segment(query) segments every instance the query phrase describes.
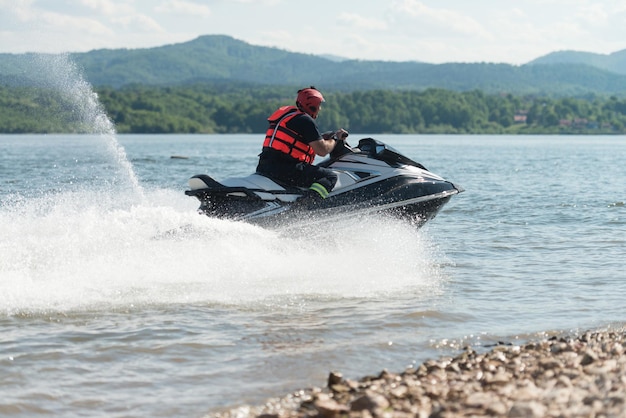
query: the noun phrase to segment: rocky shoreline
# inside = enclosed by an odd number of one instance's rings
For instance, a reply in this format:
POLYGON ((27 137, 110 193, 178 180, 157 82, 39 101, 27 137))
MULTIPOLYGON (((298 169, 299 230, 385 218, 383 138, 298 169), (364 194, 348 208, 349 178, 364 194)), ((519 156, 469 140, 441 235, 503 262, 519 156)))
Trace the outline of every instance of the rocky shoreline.
POLYGON ((418 367, 408 369, 401 373, 382 372, 378 375, 355 380, 344 379, 340 373, 330 372, 326 388, 314 388, 298 391, 282 398, 269 400, 265 405, 255 407, 247 406, 209 416, 214 418, 257 417, 267 418, 340 417, 482 417, 626 417, 626 328, 588 331, 574 337, 557 336, 521 345, 500 344, 483 353, 468 347, 457 356, 426 361, 418 367))

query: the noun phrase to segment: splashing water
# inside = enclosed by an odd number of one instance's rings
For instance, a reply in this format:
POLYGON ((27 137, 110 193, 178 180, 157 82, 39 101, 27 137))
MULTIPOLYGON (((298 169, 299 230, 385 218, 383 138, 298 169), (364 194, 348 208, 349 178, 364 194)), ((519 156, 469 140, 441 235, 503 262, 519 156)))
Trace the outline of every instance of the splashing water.
POLYGON ((70 107, 69 112, 76 116, 86 133, 98 135, 104 140, 115 163, 122 171, 132 193, 136 196, 143 198, 143 192, 133 168, 127 157, 125 150, 116 139, 116 130, 114 125, 107 115, 91 85, 85 79, 81 71, 68 54, 31 54, 26 70, 33 77, 33 81, 40 87, 54 90, 64 98, 70 107))
POLYGON ((310 231, 305 235, 266 230, 249 224, 208 218, 198 215, 185 205, 173 206, 177 191, 146 191, 146 204, 124 209, 112 209, 106 201, 94 206, 90 191, 58 194, 14 203, 0 213, 0 234, 9 238, 0 244, 0 296, 0 315, 31 313, 124 309, 149 305, 208 304, 284 306, 307 299, 346 298, 397 298, 407 291, 414 297, 438 293, 441 272, 432 261, 436 250, 424 235, 405 223, 389 219, 350 220, 327 226, 325 230, 310 231), (47 214, 40 214, 39 207, 49 207, 47 214))

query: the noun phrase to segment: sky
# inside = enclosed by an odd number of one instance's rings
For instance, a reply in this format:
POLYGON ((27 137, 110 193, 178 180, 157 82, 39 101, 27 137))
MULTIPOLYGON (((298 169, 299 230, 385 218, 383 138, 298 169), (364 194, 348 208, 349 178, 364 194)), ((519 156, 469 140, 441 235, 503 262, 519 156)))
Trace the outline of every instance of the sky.
POLYGON ((399 61, 418 61, 431 63, 458 62, 487 62, 520 65, 554 51, 573 50, 607 54, 626 49, 626 1, 620 0, 318 0, 312 1, 289 0, 0 0, 0 53, 42 52, 47 53, 84 52, 96 49, 145 48, 185 42, 203 35, 227 35, 254 45, 275 47, 293 52, 320 55, 332 55, 349 59, 399 61))

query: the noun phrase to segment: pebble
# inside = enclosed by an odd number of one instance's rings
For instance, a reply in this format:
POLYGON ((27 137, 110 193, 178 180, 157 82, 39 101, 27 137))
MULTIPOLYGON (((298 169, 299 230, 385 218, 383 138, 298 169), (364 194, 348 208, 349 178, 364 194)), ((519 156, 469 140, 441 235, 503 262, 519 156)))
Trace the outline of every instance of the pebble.
POLYGON ((587 331, 576 336, 552 337, 518 346, 510 344, 499 345, 482 354, 468 346, 458 356, 426 361, 418 367, 395 373, 384 370, 378 375, 365 377, 357 381, 346 379, 338 372, 330 372, 327 387, 301 390, 285 397, 272 400, 259 407, 245 406, 228 411, 211 414, 207 418, 236 418, 252 417, 275 418, 402 418, 407 417, 432 418, 481 417, 561 417, 626 417, 626 356, 623 351, 626 340, 626 329, 587 331))

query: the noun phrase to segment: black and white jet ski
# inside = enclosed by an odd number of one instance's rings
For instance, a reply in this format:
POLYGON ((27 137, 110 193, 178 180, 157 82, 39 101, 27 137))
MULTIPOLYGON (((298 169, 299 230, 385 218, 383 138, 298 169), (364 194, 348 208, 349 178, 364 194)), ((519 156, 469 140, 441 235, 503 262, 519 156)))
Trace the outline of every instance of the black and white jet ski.
POLYGON ((219 182, 207 175, 196 175, 189 179, 190 190, 185 191, 186 195, 195 197, 201 201, 199 212, 212 217, 241 220, 264 225, 278 225, 303 219, 309 220, 316 212, 351 214, 382 212, 409 219, 419 226, 434 217, 453 195, 463 192, 463 188, 429 171, 419 163, 412 160, 380 141, 372 138, 360 139, 357 148, 352 148, 342 139, 328 157, 318 165, 337 171, 338 181, 326 199, 316 198, 308 189, 285 185, 258 173, 245 177, 229 178, 219 182))

